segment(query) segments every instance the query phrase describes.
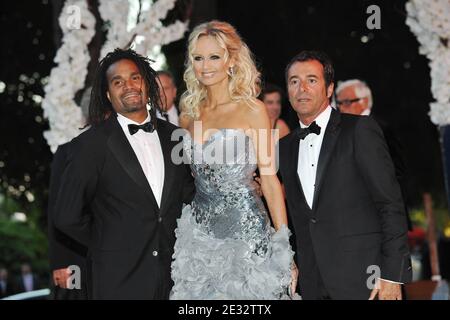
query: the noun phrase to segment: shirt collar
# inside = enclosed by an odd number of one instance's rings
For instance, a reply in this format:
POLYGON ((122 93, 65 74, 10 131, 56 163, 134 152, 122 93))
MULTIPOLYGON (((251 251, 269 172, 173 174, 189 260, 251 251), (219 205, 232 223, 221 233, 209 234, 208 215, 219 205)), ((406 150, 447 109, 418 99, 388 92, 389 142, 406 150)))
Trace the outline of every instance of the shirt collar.
MULTIPOLYGON (((332 108, 329 104, 327 107, 327 108, 322 111, 314 120, 318 126, 319 125, 321 128, 325 128, 327 125, 331 115, 332 108)), ((300 126, 301 128, 305 128, 308 127, 308 126, 304 124, 299 120, 300 126)))
POLYGON ((172 115, 176 115, 177 113, 177 111, 175 105, 172 105, 172 107, 168 109, 167 113, 172 115))

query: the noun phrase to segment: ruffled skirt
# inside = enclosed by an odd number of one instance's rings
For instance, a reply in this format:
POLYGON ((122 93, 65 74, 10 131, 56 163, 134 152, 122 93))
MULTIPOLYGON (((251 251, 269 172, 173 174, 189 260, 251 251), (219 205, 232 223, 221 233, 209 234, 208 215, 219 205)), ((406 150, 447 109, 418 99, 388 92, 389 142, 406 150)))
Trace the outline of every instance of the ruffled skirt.
POLYGON ((202 231, 192 215, 190 206, 186 206, 178 223, 176 234, 177 239, 175 245, 171 272, 174 285, 170 295, 170 299, 193 300, 246 300, 256 299, 261 300, 288 299, 288 288, 291 276, 290 270, 293 254, 289 242, 290 230, 284 225, 276 233, 273 228, 267 251, 263 257, 253 252, 245 241, 231 238, 217 239, 202 231))

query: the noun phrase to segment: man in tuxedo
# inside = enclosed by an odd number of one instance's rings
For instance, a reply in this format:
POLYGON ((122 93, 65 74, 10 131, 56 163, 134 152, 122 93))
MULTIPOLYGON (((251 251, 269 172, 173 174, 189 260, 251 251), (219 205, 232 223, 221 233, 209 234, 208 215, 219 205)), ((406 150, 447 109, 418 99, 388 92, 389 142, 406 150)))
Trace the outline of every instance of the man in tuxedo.
POLYGON ((412 231, 412 224, 406 203, 407 192, 406 185, 406 163, 403 152, 403 146, 390 126, 384 121, 379 118, 374 116, 372 112, 373 100, 372 92, 368 85, 364 81, 357 79, 352 79, 340 82, 339 82, 335 92, 336 96, 336 104, 340 111, 343 113, 366 116, 371 116, 378 124, 382 130, 384 136, 394 165, 396 176, 400 186, 404 202, 405 209, 408 227, 408 230, 412 231))
POLYGON ((35 290, 41 289, 41 283, 39 277, 35 274, 33 272, 31 266, 27 263, 23 263, 21 266, 21 272, 19 276, 17 277, 14 291, 18 293, 34 291, 35 290))
POLYGON ((6 268, 0 267, 0 299, 11 295, 14 293, 12 286, 12 284, 9 277, 8 271, 6 268))
POLYGON ((162 100, 161 110, 157 110, 157 114, 158 118, 165 120, 179 127, 179 116, 177 107, 175 105, 175 101, 177 93, 177 89, 173 75, 167 71, 157 71, 158 81, 160 91, 160 95, 162 100))
POLYGON ((66 143, 58 147, 52 162, 49 192, 48 221, 49 260, 50 264, 50 270, 52 270, 52 277, 54 286, 53 291, 53 297, 57 300, 84 300, 90 298, 89 291, 89 264, 87 256, 87 248, 83 245, 68 236, 55 227, 53 219, 55 215, 53 211, 55 208, 58 191, 61 185, 61 177, 64 171, 70 151, 70 143, 66 143), (79 267, 80 273, 80 288, 67 288, 67 281, 71 273, 68 269, 69 266, 75 266, 79 267))
POLYGON ((285 70, 290 103, 298 115, 300 126, 280 141, 280 170, 285 188, 289 211, 297 242, 297 262, 299 269, 299 285, 303 299, 401 299, 400 284, 411 280, 411 266, 407 243, 407 230, 404 208, 400 191, 390 156, 380 128, 371 118, 341 114, 328 104, 333 92, 334 69, 329 59, 324 53, 313 51, 303 51, 292 59, 285 70))
POLYGON ((176 220, 181 214, 182 204, 191 202, 195 190, 192 177, 188 166, 171 160, 171 151, 180 141, 172 141, 171 136, 176 127, 166 121, 158 120, 154 110, 161 105, 155 70, 151 68, 148 60, 131 50, 116 49, 101 61, 94 81, 89 108, 89 122, 91 128, 72 140, 68 162, 63 175, 54 217, 56 227, 89 248, 92 265, 93 299, 167 299, 172 285, 170 270, 175 234, 176 220), (150 113, 146 108, 151 105, 150 113))

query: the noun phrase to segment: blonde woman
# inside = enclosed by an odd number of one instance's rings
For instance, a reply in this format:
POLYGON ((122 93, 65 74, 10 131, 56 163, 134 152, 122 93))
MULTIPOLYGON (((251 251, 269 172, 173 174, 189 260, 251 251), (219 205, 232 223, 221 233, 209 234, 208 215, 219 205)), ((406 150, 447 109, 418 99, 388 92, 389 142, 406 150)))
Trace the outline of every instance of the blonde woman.
POLYGON ((274 152, 270 121, 264 104, 255 98, 259 95, 259 73, 254 64, 249 49, 232 26, 226 22, 212 21, 196 27, 190 35, 184 78, 187 88, 181 99, 180 125, 188 131, 184 146, 196 183, 196 195, 191 206, 187 206, 178 222, 172 274, 174 284, 170 299, 275 299, 286 298, 288 293, 293 294, 297 279, 297 270, 293 261, 293 252, 290 247, 286 212, 280 184, 275 173, 274 152), (261 189, 267 201, 274 228, 270 226, 270 219, 255 189, 252 176, 257 167, 261 173, 261 189))

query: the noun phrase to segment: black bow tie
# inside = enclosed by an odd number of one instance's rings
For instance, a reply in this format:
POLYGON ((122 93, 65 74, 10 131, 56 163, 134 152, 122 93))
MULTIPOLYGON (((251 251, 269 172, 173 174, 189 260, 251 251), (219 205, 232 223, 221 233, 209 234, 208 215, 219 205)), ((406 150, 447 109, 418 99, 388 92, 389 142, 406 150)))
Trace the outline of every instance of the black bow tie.
POLYGON ((129 124, 128 127, 130 134, 133 135, 141 129, 146 132, 152 132, 154 131, 154 127, 152 123, 153 122, 146 122, 146 123, 139 125, 133 124, 129 124))
POLYGON ((161 113, 161 114, 167 122, 168 120, 169 122, 169 117, 167 112, 165 112, 161 113))
POLYGON ((300 128, 298 134, 298 138, 302 140, 308 135, 311 133, 318 135, 320 134, 321 128, 314 120, 310 125, 309 127, 304 128, 300 128))

